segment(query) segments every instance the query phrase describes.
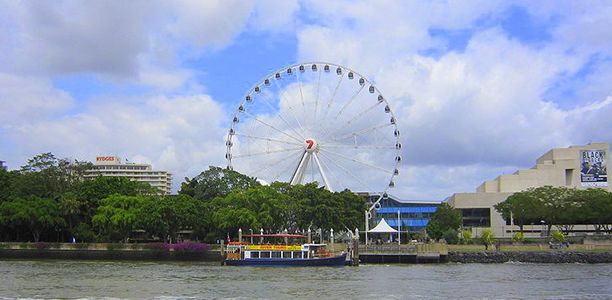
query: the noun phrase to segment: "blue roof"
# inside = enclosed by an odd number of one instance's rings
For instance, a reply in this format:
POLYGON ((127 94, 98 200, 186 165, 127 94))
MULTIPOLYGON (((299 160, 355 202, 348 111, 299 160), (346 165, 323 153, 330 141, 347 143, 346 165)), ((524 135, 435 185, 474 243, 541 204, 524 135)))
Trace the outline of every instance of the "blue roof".
POLYGON ((377 210, 377 213, 397 213, 398 209, 401 213, 434 213, 437 209, 437 207, 433 206, 415 206, 413 207, 383 207, 377 210))

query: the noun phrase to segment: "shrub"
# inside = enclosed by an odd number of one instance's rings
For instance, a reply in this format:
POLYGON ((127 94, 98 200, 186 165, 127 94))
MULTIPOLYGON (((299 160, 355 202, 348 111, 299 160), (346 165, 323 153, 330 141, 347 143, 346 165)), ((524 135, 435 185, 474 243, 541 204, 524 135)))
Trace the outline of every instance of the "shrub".
POLYGON ((47 249, 51 247, 51 243, 47 242, 38 242, 36 243, 35 244, 35 248, 40 250, 45 249, 47 249))
POLYGON ((76 249, 88 249, 89 247, 89 243, 77 243, 73 244, 76 249))
POLYGON ((488 247, 494 243, 494 241, 495 237, 493 231, 489 228, 487 228, 483 230, 480 236, 480 242, 484 245, 486 250, 488 250, 488 247))
POLYGON ((516 232, 513 234, 512 241, 515 242, 519 242, 521 243, 525 241, 524 233, 522 232, 516 232))
POLYGON ((458 235, 458 231, 454 229, 448 229, 443 233, 443 237, 449 245, 450 244, 457 244, 459 240, 458 235))
POLYGON ((556 230, 551 232, 551 237, 552 241, 557 242, 566 242, 566 236, 561 232, 556 230))
POLYGON ((10 248, 10 244, 8 243, 0 243, 0 249, 6 249, 10 248))
POLYGON ((463 239, 463 243, 467 244, 471 244, 473 239, 472 235, 472 231, 470 230, 463 230, 462 233, 463 239))
POLYGON ((106 245, 107 250, 120 250, 124 248, 124 245, 119 243, 110 243, 106 245))

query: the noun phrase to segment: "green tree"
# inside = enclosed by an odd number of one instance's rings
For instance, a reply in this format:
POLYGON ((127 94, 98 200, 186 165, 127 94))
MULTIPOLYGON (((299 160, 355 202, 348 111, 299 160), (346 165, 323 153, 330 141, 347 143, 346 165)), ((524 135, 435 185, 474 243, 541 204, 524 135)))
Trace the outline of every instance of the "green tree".
POLYGON ((21 226, 26 227, 30 232, 34 241, 37 242, 40 240, 41 234, 45 231, 59 226, 60 227, 64 225, 64 221, 60 214, 58 205, 51 199, 40 198, 35 196, 31 196, 26 198, 16 198, 10 201, 7 201, 0 204, 0 222, 9 227, 14 228, 21 226))
POLYGON ((176 196, 168 196, 146 197, 139 212, 139 227, 146 230, 150 234, 161 238, 166 242, 176 241, 178 233, 181 229, 192 229, 198 226, 198 219, 202 217, 203 213, 203 207, 197 208, 198 201, 187 195, 178 195, 176 196))
POLYGON ((462 231, 462 235, 463 243, 467 244, 471 244, 472 242, 473 237, 472 235, 472 231, 468 229, 462 231))
POLYGON ((435 213, 432 215, 426 228, 427 234, 432 238, 436 240, 442 238, 445 232, 451 229, 456 231, 461 226, 462 220, 462 216, 460 211, 452 207, 447 203, 442 203, 437 209, 435 213))
POLYGON ((612 228, 610 226, 612 223, 612 192, 609 192, 602 189, 589 189, 585 190, 582 190, 576 195, 581 199, 583 204, 581 208, 584 220, 586 224, 592 224, 596 226, 596 230, 601 230, 609 232, 612 232, 612 228))
POLYGON ((109 177, 99 176, 76 184, 71 191, 75 196, 68 195, 67 197, 73 197, 82 203, 79 215, 79 221, 91 224, 91 219, 100 205, 100 200, 115 194, 128 196, 147 195, 155 195, 157 191, 147 183, 132 181, 127 178, 121 177, 109 177))
POLYGON ((82 180, 84 172, 92 167, 91 163, 74 160, 73 162, 67 159, 58 159, 51 153, 44 153, 35 156, 28 160, 27 164, 21 167, 20 172, 22 175, 17 186, 20 197, 35 196, 51 199, 55 199, 65 192, 69 191, 74 185, 82 180))
POLYGON ((483 244, 484 245, 486 250, 488 250, 489 246, 493 244, 495 240, 495 237, 493 232, 490 228, 486 228, 481 232, 480 239, 481 244, 483 244))
POLYGON ((146 200, 146 196, 130 196, 115 194, 100 200, 100 206, 97 211, 92 220, 94 226, 100 229, 114 241, 116 237, 120 237, 124 242, 128 241, 132 231, 134 230, 139 221, 138 217, 142 215, 140 212, 146 200))
POLYGON ((179 191, 179 194, 184 194, 192 196, 197 199, 206 201, 210 201, 216 197, 224 197, 235 191, 246 191, 249 187, 259 185, 255 178, 249 177, 232 170, 223 168, 210 166, 209 169, 201 173, 192 179, 186 178, 179 191))

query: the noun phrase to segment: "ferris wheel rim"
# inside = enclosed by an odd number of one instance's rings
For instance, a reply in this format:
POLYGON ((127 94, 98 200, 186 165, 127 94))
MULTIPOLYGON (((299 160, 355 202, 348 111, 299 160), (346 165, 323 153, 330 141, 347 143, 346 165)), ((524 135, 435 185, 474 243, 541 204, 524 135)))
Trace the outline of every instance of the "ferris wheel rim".
MULTIPOLYGON (((395 141, 395 161, 387 184, 380 193, 374 190, 368 191, 373 193, 383 195, 387 193, 388 189, 394 187, 394 178, 399 175, 399 167, 401 163, 401 136, 396 122, 397 118, 389 103, 377 86, 370 81, 367 77, 349 67, 334 63, 319 61, 309 61, 311 62, 294 63, 275 70, 262 77, 245 93, 237 109, 232 115, 232 121, 226 139, 226 151, 227 169, 233 169, 233 159, 235 158, 232 153, 233 143, 235 137, 241 135, 236 130, 236 120, 240 113, 245 113, 245 107, 249 100, 249 96, 252 101, 254 95, 260 93, 263 87, 268 86, 285 75, 292 75, 293 73, 304 72, 310 67, 314 72, 317 67, 319 73, 323 68, 327 72, 331 72, 330 68, 335 68, 337 73, 340 69, 342 71, 337 75, 352 74, 354 78, 359 78, 359 82, 363 87, 367 86, 370 93, 378 95, 378 101, 385 104, 385 111, 391 118, 391 125, 394 129, 395 141), (292 69, 291 73, 280 75, 292 69)), ((270 140, 272 138, 262 138, 270 140)), ((351 79, 350 75, 346 75, 351 79)), ((301 137, 303 141, 305 137, 301 137)), ((392 146, 387 147, 392 148, 392 146)))

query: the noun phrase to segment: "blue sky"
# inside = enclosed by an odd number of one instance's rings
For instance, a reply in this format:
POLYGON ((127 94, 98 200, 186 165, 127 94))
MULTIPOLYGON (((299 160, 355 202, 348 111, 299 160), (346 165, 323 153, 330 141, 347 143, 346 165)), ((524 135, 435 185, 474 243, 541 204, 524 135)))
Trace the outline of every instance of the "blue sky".
POLYGON ((360 71, 381 89, 396 113, 403 136, 403 170, 392 193, 406 199, 441 200, 456 192, 473 191, 481 182, 534 164, 536 158, 551 148, 587 143, 591 141, 612 142, 612 5, 606 1, 460 1, 272 1, 118 1, 94 2, 68 1, 44 2, 1 0, 0 9, 0 157, 12 170, 24 164, 29 157, 44 152, 81 160, 94 160, 96 155, 118 155, 133 161, 143 161, 173 173, 175 185, 212 165, 224 165, 224 137, 234 111, 246 92, 262 77, 282 67, 304 61, 329 61, 360 71))

